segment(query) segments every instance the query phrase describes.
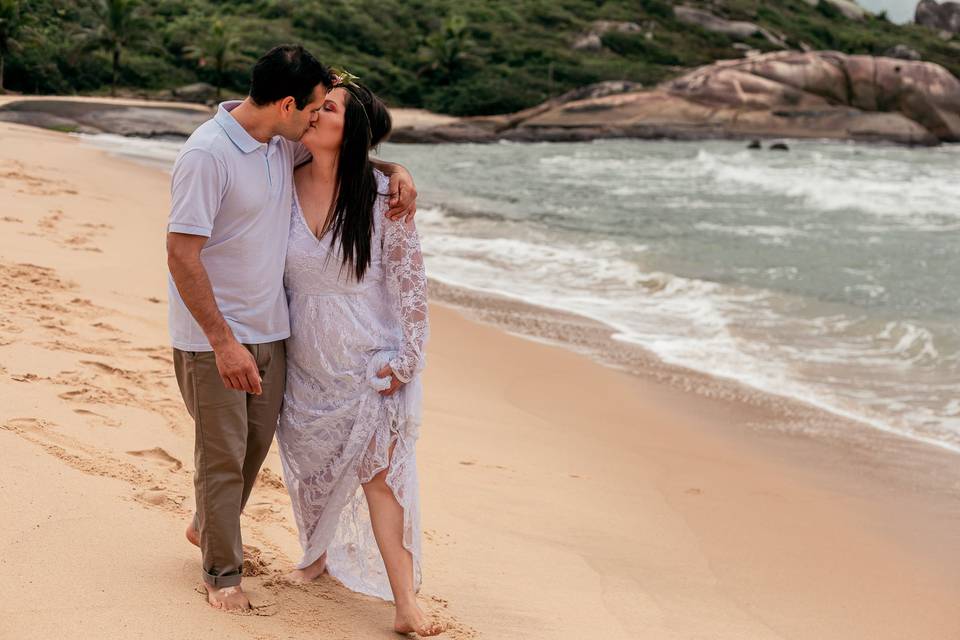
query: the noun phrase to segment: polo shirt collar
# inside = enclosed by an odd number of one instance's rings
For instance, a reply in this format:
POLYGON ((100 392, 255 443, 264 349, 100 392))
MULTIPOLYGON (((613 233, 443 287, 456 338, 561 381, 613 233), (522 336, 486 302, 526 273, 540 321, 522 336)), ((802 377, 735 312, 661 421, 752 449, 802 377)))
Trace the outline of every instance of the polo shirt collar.
POLYGON ((241 104, 242 101, 236 100, 220 103, 214 119, 222 128, 230 139, 243 153, 248 154, 261 148, 265 144, 258 141, 250 135, 230 113, 231 110, 241 104))

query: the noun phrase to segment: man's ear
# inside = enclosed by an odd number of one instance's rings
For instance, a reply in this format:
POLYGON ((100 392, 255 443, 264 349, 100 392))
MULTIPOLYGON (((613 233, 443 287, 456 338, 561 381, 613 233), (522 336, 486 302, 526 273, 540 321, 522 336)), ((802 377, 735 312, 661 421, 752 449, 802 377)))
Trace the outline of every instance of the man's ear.
POLYGON ((295 99, 291 96, 287 96, 280 101, 280 108, 281 112, 285 115, 289 114, 296 109, 296 103, 295 99))

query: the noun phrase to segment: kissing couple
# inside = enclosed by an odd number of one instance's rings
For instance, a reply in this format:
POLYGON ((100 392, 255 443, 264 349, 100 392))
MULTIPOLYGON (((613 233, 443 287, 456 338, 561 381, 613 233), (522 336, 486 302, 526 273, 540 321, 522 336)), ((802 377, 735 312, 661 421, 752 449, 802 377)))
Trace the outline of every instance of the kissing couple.
POLYGON ((405 168, 371 158, 371 150, 389 135, 392 120, 383 102, 351 74, 326 68, 301 46, 274 47, 254 64, 248 98, 220 104, 215 116, 197 128, 181 149, 172 174, 172 200, 167 232, 169 279, 169 321, 176 376, 187 409, 195 423, 196 513, 185 534, 202 552, 202 579, 212 607, 239 611, 252 606, 241 586, 243 559, 240 518, 275 433, 304 555, 290 579, 312 582, 326 572, 351 589, 396 603, 395 632, 437 636, 444 626, 428 619, 415 600, 421 581, 421 534, 415 446, 420 426, 421 378, 428 328, 426 276, 415 224, 416 189, 405 168))

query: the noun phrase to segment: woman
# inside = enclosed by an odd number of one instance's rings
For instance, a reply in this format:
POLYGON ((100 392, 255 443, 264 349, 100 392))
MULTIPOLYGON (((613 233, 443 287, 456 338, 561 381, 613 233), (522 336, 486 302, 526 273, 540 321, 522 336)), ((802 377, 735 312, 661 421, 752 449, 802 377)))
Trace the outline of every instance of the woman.
POLYGON ((344 71, 301 142, 312 152, 312 161, 296 170, 294 200, 285 274, 292 332, 287 344, 287 383, 277 436, 304 556, 293 576, 296 580, 312 581, 326 571, 353 590, 396 602, 395 631, 429 636, 444 631, 441 625, 430 622, 415 602, 420 582, 420 523, 415 453, 421 393, 419 376, 428 329, 425 273, 414 223, 386 219, 387 179, 370 163, 369 150, 390 133, 391 119, 383 103, 344 71))

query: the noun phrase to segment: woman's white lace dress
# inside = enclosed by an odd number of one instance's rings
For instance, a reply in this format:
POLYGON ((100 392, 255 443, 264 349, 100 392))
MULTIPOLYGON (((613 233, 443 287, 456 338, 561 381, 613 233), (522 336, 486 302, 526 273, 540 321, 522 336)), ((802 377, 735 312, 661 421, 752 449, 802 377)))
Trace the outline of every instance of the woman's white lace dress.
MULTIPOLYGON (((375 205, 370 264, 362 281, 358 283, 350 266, 342 263, 339 244, 331 248, 329 233, 319 241, 305 222, 295 193, 285 274, 292 335, 287 342, 287 383, 277 435, 286 483, 292 502, 304 554, 298 568, 305 568, 326 551, 328 572, 352 590, 392 600, 388 579, 373 533, 361 484, 389 466, 386 480, 404 511, 403 544, 413 555, 415 589, 420 587, 420 515, 415 451, 420 419, 421 388, 420 375, 428 329, 425 273, 417 234, 414 226, 385 218, 386 198, 379 196, 375 205), (383 382, 375 374, 386 362, 406 385, 389 398, 378 394, 383 382)), ((377 171, 378 192, 387 193, 387 179, 377 171)))

